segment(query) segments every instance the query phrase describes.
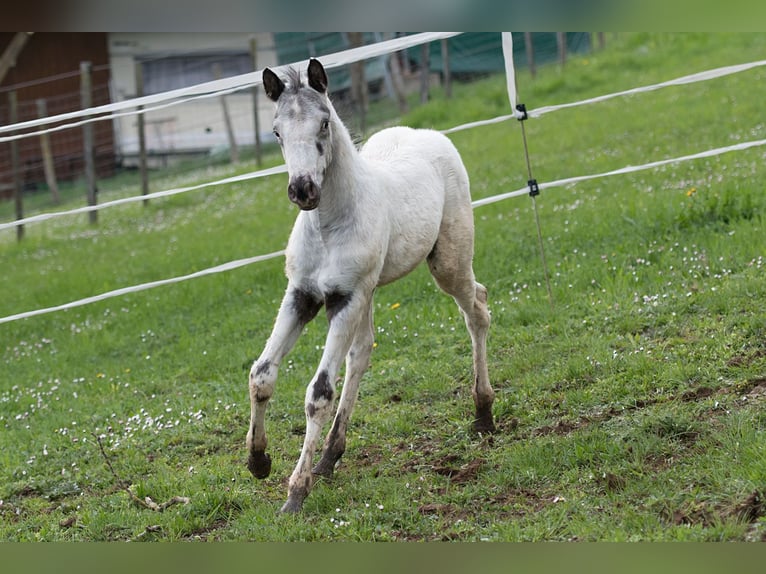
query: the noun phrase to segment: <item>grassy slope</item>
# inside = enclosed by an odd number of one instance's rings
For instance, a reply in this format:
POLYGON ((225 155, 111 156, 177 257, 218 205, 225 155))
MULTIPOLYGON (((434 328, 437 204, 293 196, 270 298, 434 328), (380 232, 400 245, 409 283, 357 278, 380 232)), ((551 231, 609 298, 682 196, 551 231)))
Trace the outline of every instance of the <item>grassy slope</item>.
MULTIPOLYGON (((452 302, 437 291, 424 269, 379 292, 376 305, 377 345, 350 431, 348 452, 334 480, 317 485, 300 517, 275 517, 303 436, 302 396, 324 338, 325 319, 310 325, 285 366, 267 419, 274 469, 267 481, 255 482, 244 467, 244 435, 248 412, 246 373, 268 334, 284 284, 281 260, 37 318, 1 325, 0 423, 5 447, 0 453, 0 538, 25 540, 224 539, 289 540, 330 539, 599 540, 747 539, 762 536, 761 506, 752 495, 766 490, 762 402, 766 362, 763 266, 764 150, 754 150, 551 190, 537 199, 555 300, 552 311, 546 299, 530 200, 521 198, 477 209, 476 274, 489 287, 493 318, 490 365, 501 432, 491 438, 471 435, 470 358, 465 330, 452 302), (133 504, 105 465, 92 433, 101 434, 116 472, 139 494, 161 502, 175 495, 189 496, 192 503, 155 514, 133 504)), ((295 212, 284 198, 282 178, 271 178, 103 212, 96 231, 76 217, 29 227, 22 246, 7 231, 1 240, 0 315, 64 302, 122 286, 186 273, 229 260, 282 248, 295 212)), ((763 137, 761 69, 723 79, 555 113, 526 123, 535 175, 541 181, 598 172, 763 137)), ((531 109, 667 79, 712 67, 764 58, 764 35, 648 35, 620 36, 606 52, 571 61, 564 73, 550 67, 532 81, 519 73, 520 98, 531 109)), ((510 123, 454 134, 469 170, 476 199, 523 186, 526 178, 518 126, 510 123)), ((439 128, 507 112, 505 86, 498 78, 457 87, 455 98, 415 109, 402 123, 439 128)))

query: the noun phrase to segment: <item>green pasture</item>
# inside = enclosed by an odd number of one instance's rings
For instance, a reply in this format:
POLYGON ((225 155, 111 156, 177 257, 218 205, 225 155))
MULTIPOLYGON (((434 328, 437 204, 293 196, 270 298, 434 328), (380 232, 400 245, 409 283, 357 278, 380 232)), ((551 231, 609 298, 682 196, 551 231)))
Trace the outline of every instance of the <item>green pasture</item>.
MULTIPOLYGON (((475 275, 488 287, 492 317, 489 360, 498 432, 485 437, 472 433, 470 341, 455 304, 437 289, 424 267, 375 295, 376 345, 349 431, 347 451, 333 479, 318 481, 299 516, 278 515, 303 438, 303 394, 318 361, 328 323, 322 314, 310 325, 283 366, 266 421, 274 470, 261 482, 247 472, 244 441, 249 417, 247 376, 268 335, 285 286, 282 258, 72 309, 0 325, 0 539, 10 541, 344 540, 349 541, 577 541, 761 540, 766 537, 766 146, 547 190, 536 198, 553 298, 548 301, 532 202, 526 195, 476 209, 475 275), (148 497, 159 505, 178 496, 189 499, 158 512, 137 501, 148 497)), ((60 304, 131 285, 172 277, 284 248, 296 210, 287 198, 283 175, 103 210, 95 227, 82 214, 29 225, 20 243, 13 229, 0 231, 0 317, 60 304)), ((766 68, 552 113, 525 123, 533 174, 541 182, 596 173, 766 137, 766 68)), ((607 49, 540 70, 535 80, 518 70, 519 99, 531 110, 670 79, 711 68, 766 58, 766 34, 631 34, 607 35, 607 49)), ((522 188, 527 179, 520 127, 516 120, 450 135, 464 157, 476 199, 522 188)), ((457 85, 451 100, 440 93, 399 120, 401 124, 440 129, 509 112, 503 76, 457 85)), ((204 182, 252 170, 252 165, 209 164, 180 176, 151 175, 154 190, 204 182)), ((100 184, 102 201, 140 192, 133 177, 100 184)), ((79 207, 85 196, 74 185, 55 209, 39 197, 28 212, 79 207)), ((12 219, 12 204, 0 205, 3 222, 12 219)), ((266 164, 281 161, 273 151, 266 164)))

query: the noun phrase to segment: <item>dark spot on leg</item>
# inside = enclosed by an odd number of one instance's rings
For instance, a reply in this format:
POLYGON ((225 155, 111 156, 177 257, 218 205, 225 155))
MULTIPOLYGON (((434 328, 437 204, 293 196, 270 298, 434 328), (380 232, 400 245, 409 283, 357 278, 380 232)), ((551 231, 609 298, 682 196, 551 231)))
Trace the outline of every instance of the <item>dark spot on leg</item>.
POLYGON ((316 409, 315 405, 313 403, 309 403, 306 407, 306 411, 307 415, 311 418, 315 415, 316 409))
POLYGON ((270 361, 267 360, 257 365, 255 372, 256 375, 261 375, 268 371, 271 365, 270 361))
POLYGON ((249 455, 247 466, 249 470, 253 475, 255 477, 259 479, 263 479, 269 476, 271 469, 271 460, 270 455, 264 452, 264 451, 252 450, 249 455))
POLYGON ((339 423, 340 413, 335 419, 329 439, 319 463, 311 470, 313 474, 322 476, 329 478, 333 475, 336 463, 340 460, 345 451, 345 436, 341 438, 339 423))
POLYGON ((476 417, 473 423, 473 429, 475 432, 491 434, 495 432, 496 428, 493 420, 491 403, 482 405, 476 407, 476 417))
POLYGON ((314 384, 313 395, 313 401, 319 401, 320 399, 324 399, 328 401, 332 401, 334 394, 332 387, 330 384, 328 374, 326 371, 321 371, 318 376, 314 384))
POLYGON ((304 325, 311 321, 315 317, 322 305, 322 301, 319 301, 310 294, 299 289, 293 290, 292 306, 298 317, 299 322, 304 325))
POLYGON ((338 291, 329 292, 325 297, 325 303, 327 311, 327 316, 329 321, 332 322, 333 318, 347 306, 352 297, 352 293, 345 293, 338 291))

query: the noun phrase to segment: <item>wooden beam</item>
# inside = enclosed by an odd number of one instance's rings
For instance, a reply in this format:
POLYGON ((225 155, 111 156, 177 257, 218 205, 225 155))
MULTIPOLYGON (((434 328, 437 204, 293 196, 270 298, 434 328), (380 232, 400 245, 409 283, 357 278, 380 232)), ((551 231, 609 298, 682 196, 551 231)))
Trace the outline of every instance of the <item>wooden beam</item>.
POLYGON ((5 49, 0 57, 0 82, 2 82, 10 69, 16 65, 17 59, 27 42, 29 38, 33 33, 29 32, 17 32, 9 44, 5 49))

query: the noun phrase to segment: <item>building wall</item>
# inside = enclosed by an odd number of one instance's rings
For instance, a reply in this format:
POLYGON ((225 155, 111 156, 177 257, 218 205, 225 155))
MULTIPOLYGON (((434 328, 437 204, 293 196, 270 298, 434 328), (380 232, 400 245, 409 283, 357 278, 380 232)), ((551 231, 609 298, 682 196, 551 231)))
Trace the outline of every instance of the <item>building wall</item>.
MULTIPOLYGON (((9 124, 8 93, 15 90, 18 103, 18 122, 38 118, 36 99, 45 99, 47 107, 47 116, 81 109, 79 69, 81 61, 90 61, 92 65, 93 106, 110 102, 107 38, 105 33, 34 33, 30 37, 13 66, 0 83, 0 124, 9 124)), ((83 140, 81 127, 50 134, 57 179, 64 180, 78 178, 83 172, 83 140)), ((22 170, 22 179, 27 189, 34 189, 45 181, 42 166, 42 156, 39 137, 30 137, 18 141, 22 170)), ((93 124, 96 149, 96 165, 98 174, 104 176, 112 173, 114 166, 114 136, 111 122, 105 121, 93 124)), ((10 144, 0 144, 0 193, 6 192, 13 181, 10 159, 10 144)), ((5 50, 15 33, 0 33, 0 51, 5 50)))
MULTIPOLYGON (((268 33, 247 34, 243 33, 110 33, 108 39, 113 85, 113 95, 115 102, 136 97, 136 67, 143 62, 160 62, 164 59, 220 56, 223 62, 229 56, 250 54, 250 37, 255 37, 257 48, 257 67, 261 68, 277 64, 272 35, 268 33)), ((228 145, 221 98, 208 98, 149 112, 145 115, 147 148, 150 154, 162 156, 189 153, 207 153, 228 145)), ((226 100, 238 145, 253 145, 255 128, 253 95, 251 89, 226 96, 226 100)), ((138 146, 137 116, 132 115, 113 120, 118 142, 118 152, 125 165, 137 162, 138 146)), ((270 134, 274 107, 259 87, 258 102, 260 129, 262 136, 270 134)), ((253 71, 251 63, 249 68, 241 73, 253 71)))

